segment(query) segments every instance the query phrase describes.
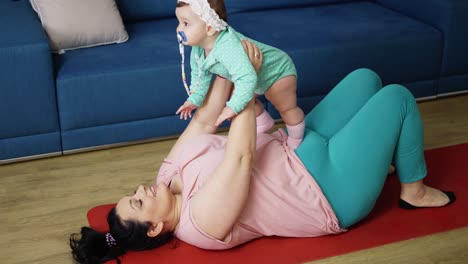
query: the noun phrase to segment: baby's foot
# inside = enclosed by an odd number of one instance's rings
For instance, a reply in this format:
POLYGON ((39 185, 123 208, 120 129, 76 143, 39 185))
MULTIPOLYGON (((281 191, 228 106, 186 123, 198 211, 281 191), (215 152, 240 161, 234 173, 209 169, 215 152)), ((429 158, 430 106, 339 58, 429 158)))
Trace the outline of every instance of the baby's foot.
POLYGON ((298 148, 302 141, 302 138, 298 139, 296 138, 288 137, 287 141, 287 145, 292 149, 294 150, 298 148))
POLYGON ((288 132, 288 136, 287 143, 290 148, 295 149, 299 146, 303 139, 304 135, 305 126, 305 122, 303 120, 302 122, 296 125, 287 125, 286 123, 286 127, 288 132))

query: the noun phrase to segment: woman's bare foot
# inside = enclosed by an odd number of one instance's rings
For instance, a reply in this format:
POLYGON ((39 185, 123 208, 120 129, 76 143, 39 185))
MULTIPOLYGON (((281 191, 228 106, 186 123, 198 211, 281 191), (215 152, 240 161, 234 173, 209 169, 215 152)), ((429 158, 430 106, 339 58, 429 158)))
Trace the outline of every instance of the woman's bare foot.
POLYGON ((450 201, 449 197, 443 192, 437 189, 428 186, 424 184, 422 181, 423 180, 412 183, 402 183, 402 188, 400 198, 406 202, 416 207, 439 207, 447 205, 450 201))

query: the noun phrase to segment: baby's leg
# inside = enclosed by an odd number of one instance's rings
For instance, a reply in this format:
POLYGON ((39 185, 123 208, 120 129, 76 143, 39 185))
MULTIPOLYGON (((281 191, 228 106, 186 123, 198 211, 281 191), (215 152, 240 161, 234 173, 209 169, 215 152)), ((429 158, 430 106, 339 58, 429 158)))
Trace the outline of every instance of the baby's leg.
POLYGON ((292 75, 280 79, 277 81, 266 91, 265 96, 275 107, 280 113, 282 118, 286 125, 294 126, 300 123, 304 120, 304 114, 302 110, 297 106, 296 85, 296 77, 292 75))
POLYGON ((293 149, 297 148, 302 141, 305 126, 304 123, 304 112, 297 106, 296 85, 296 76, 291 75, 280 79, 277 81, 266 91, 265 96, 275 107, 279 111, 282 118, 286 125, 288 132, 288 145, 293 149))

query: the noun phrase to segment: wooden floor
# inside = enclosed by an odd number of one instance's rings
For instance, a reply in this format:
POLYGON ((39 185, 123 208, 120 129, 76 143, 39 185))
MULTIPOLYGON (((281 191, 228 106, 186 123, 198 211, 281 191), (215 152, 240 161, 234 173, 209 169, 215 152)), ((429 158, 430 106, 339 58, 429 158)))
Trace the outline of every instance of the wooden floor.
MULTIPOLYGON (((1 212, 0 239, 0 263, 72 263, 67 244, 69 233, 78 231, 81 226, 87 224, 86 217, 87 210, 96 205, 114 202, 124 194, 130 193, 138 184, 153 182, 160 163, 169 150, 174 140, 150 143, 19 163, 0 166, 0 208, 1 212)), ((458 263, 468 263, 468 227, 448 232, 392 244, 372 249, 318 261, 312 263, 458 263)), ((425 125, 426 135, 426 149, 468 142, 468 95, 464 95, 424 102, 419 104, 425 125)))

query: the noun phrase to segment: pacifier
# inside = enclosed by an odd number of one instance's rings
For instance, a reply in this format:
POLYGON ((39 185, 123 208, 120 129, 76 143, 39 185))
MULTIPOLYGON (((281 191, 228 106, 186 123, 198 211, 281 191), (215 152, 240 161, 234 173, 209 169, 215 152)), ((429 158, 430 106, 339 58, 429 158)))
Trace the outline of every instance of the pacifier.
POLYGON ((185 33, 182 31, 181 31, 177 33, 177 38, 179 43, 182 44, 184 43, 182 42, 187 42, 187 39, 185 33))
MULTIPOLYGON (((177 37, 179 44, 179 51, 182 56, 183 56, 184 52, 184 46, 183 42, 186 42, 187 40, 186 36, 184 32, 181 31, 177 33, 177 37)), ((185 59, 183 58, 182 58, 183 60, 185 59)))

